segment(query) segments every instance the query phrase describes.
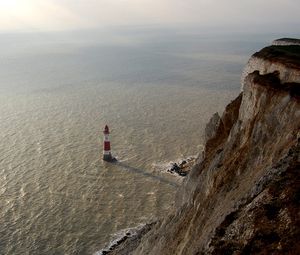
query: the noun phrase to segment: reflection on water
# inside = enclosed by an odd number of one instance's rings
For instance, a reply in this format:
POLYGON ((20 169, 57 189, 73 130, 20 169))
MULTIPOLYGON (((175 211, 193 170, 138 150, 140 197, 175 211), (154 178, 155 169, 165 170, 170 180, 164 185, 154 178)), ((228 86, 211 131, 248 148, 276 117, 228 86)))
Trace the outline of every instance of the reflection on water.
POLYGON ((115 162, 116 165, 121 167, 121 168, 126 170, 129 171, 139 174, 147 178, 151 178, 175 187, 178 187, 179 185, 177 183, 160 176, 155 175, 151 173, 147 172, 144 170, 134 167, 128 165, 121 162, 115 162))

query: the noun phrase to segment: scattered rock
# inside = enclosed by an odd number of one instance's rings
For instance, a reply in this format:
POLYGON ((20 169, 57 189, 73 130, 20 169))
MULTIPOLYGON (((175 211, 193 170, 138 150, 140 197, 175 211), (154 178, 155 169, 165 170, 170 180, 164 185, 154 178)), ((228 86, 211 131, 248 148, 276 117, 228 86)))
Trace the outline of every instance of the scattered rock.
POLYGON ((194 165, 195 159, 194 157, 189 157, 189 158, 182 160, 178 162, 172 162, 170 168, 167 169, 167 172, 169 172, 173 174, 176 174, 183 177, 187 176, 189 172, 190 171, 192 166, 194 165))

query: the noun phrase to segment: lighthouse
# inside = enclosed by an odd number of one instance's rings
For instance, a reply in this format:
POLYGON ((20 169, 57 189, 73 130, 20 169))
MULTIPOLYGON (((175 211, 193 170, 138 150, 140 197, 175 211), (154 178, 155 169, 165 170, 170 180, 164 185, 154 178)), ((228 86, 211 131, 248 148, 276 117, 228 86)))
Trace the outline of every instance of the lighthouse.
POLYGON ((110 162, 114 161, 114 159, 111 154, 111 149, 110 145, 109 134, 110 134, 108 126, 106 125, 103 131, 104 136, 103 145, 103 160, 106 161, 110 162))

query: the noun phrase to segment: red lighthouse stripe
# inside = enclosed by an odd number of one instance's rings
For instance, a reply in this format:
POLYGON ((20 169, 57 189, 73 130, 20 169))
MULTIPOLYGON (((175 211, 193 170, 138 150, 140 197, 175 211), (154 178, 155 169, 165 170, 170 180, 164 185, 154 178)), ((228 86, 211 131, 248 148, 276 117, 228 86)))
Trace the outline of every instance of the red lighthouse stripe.
POLYGON ((104 141, 104 150, 106 151, 110 151, 110 141, 104 141))

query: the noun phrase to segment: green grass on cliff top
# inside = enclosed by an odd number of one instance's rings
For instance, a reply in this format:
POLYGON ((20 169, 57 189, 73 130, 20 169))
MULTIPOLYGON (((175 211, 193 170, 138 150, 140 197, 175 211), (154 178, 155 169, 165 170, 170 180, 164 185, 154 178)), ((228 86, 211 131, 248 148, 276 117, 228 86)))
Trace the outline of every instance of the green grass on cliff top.
POLYGON ((264 48, 260 51, 254 54, 254 56, 268 60, 272 62, 279 62, 289 67, 294 68, 300 70, 300 46, 298 45, 280 46, 276 46, 272 45, 274 46, 269 46, 264 48))

